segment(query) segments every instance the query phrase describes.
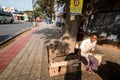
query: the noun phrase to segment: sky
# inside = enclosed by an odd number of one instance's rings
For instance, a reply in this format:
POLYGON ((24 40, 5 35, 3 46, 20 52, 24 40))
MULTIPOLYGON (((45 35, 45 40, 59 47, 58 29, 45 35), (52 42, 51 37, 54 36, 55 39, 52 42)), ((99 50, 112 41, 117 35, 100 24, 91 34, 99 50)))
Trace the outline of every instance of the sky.
POLYGON ((13 7, 16 9, 20 10, 20 11, 33 10, 32 5, 32 0, 0 0, 0 6, 2 7, 6 6, 13 7))

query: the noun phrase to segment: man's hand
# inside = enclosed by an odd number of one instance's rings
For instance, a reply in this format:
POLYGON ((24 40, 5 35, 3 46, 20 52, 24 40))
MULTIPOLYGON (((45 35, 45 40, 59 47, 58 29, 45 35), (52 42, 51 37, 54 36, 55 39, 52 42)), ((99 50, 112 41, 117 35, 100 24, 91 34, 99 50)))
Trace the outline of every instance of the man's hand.
POLYGON ((94 50, 91 49, 89 52, 93 54, 94 54, 94 50))

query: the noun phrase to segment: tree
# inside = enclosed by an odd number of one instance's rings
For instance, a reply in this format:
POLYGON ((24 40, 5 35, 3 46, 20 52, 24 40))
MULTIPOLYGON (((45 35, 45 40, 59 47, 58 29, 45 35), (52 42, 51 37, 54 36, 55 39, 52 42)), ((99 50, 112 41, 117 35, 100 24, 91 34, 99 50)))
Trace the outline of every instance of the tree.
POLYGON ((93 13, 94 9, 94 0, 84 0, 83 6, 83 10, 81 15, 77 15, 75 16, 75 20, 74 21, 70 21, 70 0, 64 0, 62 1, 66 3, 66 11, 65 11, 67 15, 65 21, 66 19, 65 24, 66 22, 65 30, 65 34, 67 34, 73 38, 77 38, 76 37, 78 30, 78 28, 84 26, 85 30, 87 29, 88 21, 89 18, 92 13, 93 13), (83 23, 81 26, 82 21, 83 23))
MULTIPOLYGON (((70 36, 74 38, 76 38, 76 35, 79 27, 83 27, 86 32, 89 21, 90 16, 95 13, 99 12, 114 11, 119 11, 120 9, 120 1, 118 0, 111 1, 107 0, 82 0, 84 1, 83 4, 83 10, 81 15, 77 15, 76 14, 75 19, 74 21, 70 21, 70 15, 71 17, 70 12, 70 0, 58 0, 58 2, 66 3, 66 7, 64 13, 65 11, 66 16, 65 21, 65 27, 64 34, 68 34, 70 36), (81 24, 82 23, 84 24, 81 24)), ((52 14, 54 12, 53 9, 54 0, 37 0, 37 2, 38 6, 39 6, 37 10, 45 14, 52 14)))
POLYGON ((53 12, 54 0, 37 0, 36 3, 37 6, 35 8, 35 13, 38 14, 40 13, 42 15, 43 14, 47 14, 45 15, 50 14, 50 16, 53 12))

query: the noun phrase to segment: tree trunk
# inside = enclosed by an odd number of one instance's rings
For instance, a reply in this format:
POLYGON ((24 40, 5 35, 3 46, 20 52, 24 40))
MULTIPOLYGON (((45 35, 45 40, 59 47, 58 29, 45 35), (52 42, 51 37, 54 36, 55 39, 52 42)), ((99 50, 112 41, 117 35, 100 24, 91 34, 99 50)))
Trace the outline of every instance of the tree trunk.
POLYGON ((70 27, 69 23, 70 25, 70 0, 65 0, 64 2, 66 3, 65 14, 66 14, 65 23, 64 32, 63 36, 70 36, 69 31, 70 33, 69 25, 70 27))
POLYGON ((91 1, 85 0, 84 3, 83 7, 83 11, 82 15, 75 15, 75 20, 74 21, 70 21, 70 15, 71 17, 70 12, 70 0, 65 0, 66 6, 66 16, 67 14, 65 21, 65 28, 64 32, 65 36, 66 34, 71 37, 75 39, 79 28, 81 27, 86 31, 87 28, 90 15, 93 13, 94 8, 93 4, 94 6, 94 0, 89 0, 91 1), (81 26, 82 21, 83 23, 81 26))

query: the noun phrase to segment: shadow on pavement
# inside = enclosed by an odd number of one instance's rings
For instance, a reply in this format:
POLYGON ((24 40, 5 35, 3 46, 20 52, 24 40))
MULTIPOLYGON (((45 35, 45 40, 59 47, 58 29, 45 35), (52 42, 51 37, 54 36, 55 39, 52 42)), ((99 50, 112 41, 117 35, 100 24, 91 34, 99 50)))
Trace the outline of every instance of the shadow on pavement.
MULTIPOLYGON (((35 34, 42 34, 46 37, 42 37, 46 39, 45 44, 49 43, 50 41, 51 43, 51 40, 55 39, 54 43, 55 45, 55 50, 59 50, 59 54, 57 54, 58 57, 62 56, 66 56, 65 60, 70 60, 71 59, 70 56, 73 58, 73 56, 69 54, 69 55, 65 53, 67 53, 66 50, 69 51, 69 44, 61 42, 59 40, 62 36, 61 30, 60 29, 52 28, 43 28, 43 29, 36 31, 35 34)), ((71 66, 67 66, 67 72, 70 72, 66 74, 61 77, 59 76, 60 77, 55 77, 52 79, 50 80, 55 80, 56 78, 60 78, 58 79, 63 80, 64 77, 64 80, 81 80, 81 72, 80 68, 76 67, 77 66, 69 65, 71 66)), ((69 37, 65 37, 61 40, 69 39, 69 37)), ((75 57, 77 57, 76 55, 75 57)))
POLYGON ((46 36, 44 37, 48 40, 44 43, 48 43, 53 39, 60 39, 61 35, 62 35, 59 29, 49 28, 46 28, 39 30, 34 33, 38 34, 42 34, 46 36))
MULTIPOLYGON (((75 64, 71 65, 68 65, 67 68, 67 72, 69 72, 65 74, 64 80, 81 80, 82 73, 81 70, 81 64, 79 64, 79 67, 74 65, 75 64)), ((79 57, 75 54, 74 53, 67 55, 65 60, 77 59, 79 57)))
MULTIPOLYGON (((60 31, 60 29, 52 28, 44 28, 44 29, 36 31, 35 34, 43 34, 44 35, 46 40, 45 39, 45 44, 50 43, 52 41, 53 41, 52 44, 54 44, 54 50, 58 50, 59 55, 58 53, 57 56, 63 56, 67 54, 69 50, 70 50, 69 45, 68 43, 64 43, 64 42, 58 40, 61 38, 62 34, 60 31)), ((43 38, 44 38, 44 37, 43 36, 43 38)))
POLYGON ((119 64, 107 61, 106 60, 106 64, 104 65, 102 65, 99 67, 98 74, 103 80, 120 80, 120 65, 119 64))
POLYGON ((0 37, 0 45, 13 37, 13 35, 3 35, 1 36, 0 37))

